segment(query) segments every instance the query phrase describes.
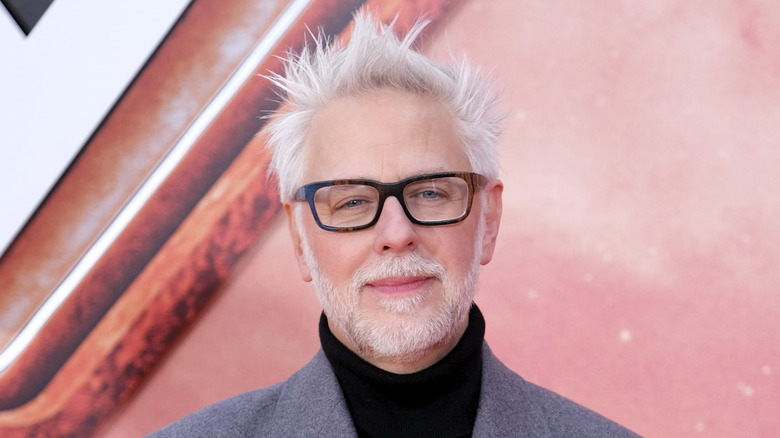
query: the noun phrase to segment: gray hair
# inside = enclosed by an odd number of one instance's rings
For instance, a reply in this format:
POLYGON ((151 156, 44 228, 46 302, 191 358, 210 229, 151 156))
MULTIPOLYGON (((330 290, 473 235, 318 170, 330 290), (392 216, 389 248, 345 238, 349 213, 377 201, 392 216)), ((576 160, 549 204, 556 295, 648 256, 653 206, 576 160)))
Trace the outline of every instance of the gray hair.
POLYGON ((467 156, 474 171, 493 178, 498 176, 498 155, 495 147, 504 114, 497 109, 498 97, 491 84, 478 69, 471 68, 465 60, 452 60, 451 65, 439 65, 411 47, 428 22, 423 20, 417 22, 402 39, 393 33, 394 22, 388 25, 380 25, 368 14, 359 14, 355 16, 354 28, 350 42, 346 47, 336 41, 331 44, 321 32, 313 46, 307 45, 299 55, 290 54, 285 61, 285 75, 273 74, 268 78, 286 94, 286 107, 271 118, 266 128, 268 135, 268 147, 274 149, 270 169, 278 176, 281 202, 289 202, 297 188, 302 184, 305 161, 304 143, 316 112, 334 98, 347 97, 359 97, 374 91, 395 90, 435 98, 449 108, 453 116, 467 156))

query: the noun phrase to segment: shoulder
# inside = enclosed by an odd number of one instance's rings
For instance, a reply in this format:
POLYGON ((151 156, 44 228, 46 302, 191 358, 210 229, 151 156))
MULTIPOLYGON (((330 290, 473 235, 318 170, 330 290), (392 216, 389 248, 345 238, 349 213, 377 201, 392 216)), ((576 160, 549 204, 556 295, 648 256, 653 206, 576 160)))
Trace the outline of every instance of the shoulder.
MULTIPOLYGON (((478 417, 486 431, 494 432, 523 430, 527 436, 540 437, 638 437, 633 432, 593 411, 578 404, 558 394, 527 381, 500 362, 485 344, 483 355, 483 373, 482 394, 478 417)), ((483 436, 501 436, 501 434, 488 433, 483 436)))
POLYGON ((206 407, 150 435, 154 438, 203 437, 296 436, 339 437, 354 436, 354 429, 338 383, 321 349, 310 362, 282 383, 236 396, 206 407))
POLYGON ((272 417, 275 406, 282 392, 283 382, 275 385, 238 395, 205 407, 153 433, 148 437, 159 438, 194 437, 209 437, 228 436, 235 437, 254 436, 262 426, 272 417))
POLYGON ((545 420, 545 426, 550 431, 552 436, 609 437, 638 437, 633 432, 605 417, 554 392, 529 382, 525 382, 526 392, 531 400, 538 406, 540 413, 545 420))

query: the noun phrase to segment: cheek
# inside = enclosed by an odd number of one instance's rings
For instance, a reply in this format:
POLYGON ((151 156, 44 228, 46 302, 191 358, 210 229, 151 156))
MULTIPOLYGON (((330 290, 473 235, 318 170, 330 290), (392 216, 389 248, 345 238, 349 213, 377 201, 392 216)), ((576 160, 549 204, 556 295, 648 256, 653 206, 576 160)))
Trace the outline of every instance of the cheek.
POLYGON ((424 246, 431 256, 444 265, 450 275, 460 277, 470 270, 474 261, 475 255, 475 243, 476 230, 472 227, 454 227, 450 229, 442 228, 438 230, 439 232, 423 240, 424 246))
POLYGON ((346 233, 329 233, 329 235, 320 235, 315 238, 313 244, 313 248, 314 254, 318 261, 323 274, 333 282, 335 286, 343 287, 349 284, 354 274, 368 258, 367 249, 369 246, 364 242, 360 243, 346 233))

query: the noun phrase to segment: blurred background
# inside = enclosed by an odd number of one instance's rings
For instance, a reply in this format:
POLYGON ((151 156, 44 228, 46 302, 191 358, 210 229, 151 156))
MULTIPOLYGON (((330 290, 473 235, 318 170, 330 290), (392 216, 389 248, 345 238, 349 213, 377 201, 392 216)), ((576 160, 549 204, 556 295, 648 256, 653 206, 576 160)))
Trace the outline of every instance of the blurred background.
POLYGON ((278 100, 261 75, 280 68, 275 56, 301 47, 308 27, 345 39, 354 10, 365 7, 404 30, 422 14, 433 20, 418 44, 436 60, 465 56, 492 76, 503 91, 508 118, 499 149, 505 186, 503 221, 494 260, 482 270, 477 301, 487 320, 487 340, 498 357, 519 374, 599 412, 646 436, 773 436, 780 427, 780 227, 780 26, 780 4, 755 0, 630 1, 402 0, 204 0, 164 2, 47 2, 30 12, 19 2, 4 0, 0 22, 0 202, 0 436, 139 437, 217 400, 284 380, 318 351, 318 306, 311 285, 300 280, 273 182, 266 179, 261 116, 275 110, 278 100))

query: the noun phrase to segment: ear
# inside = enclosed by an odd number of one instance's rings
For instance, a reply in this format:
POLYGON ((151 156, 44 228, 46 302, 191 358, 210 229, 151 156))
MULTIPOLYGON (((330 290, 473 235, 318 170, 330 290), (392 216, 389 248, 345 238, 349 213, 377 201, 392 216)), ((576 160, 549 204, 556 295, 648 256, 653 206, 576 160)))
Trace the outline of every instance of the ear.
POLYGON ((486 197, 485 210, 485 225, 480 263, 484 265, 488 264, 492 259, 500 224, 502 212, 502 201, 503 183, 497 179, 492 181, 483 189, 486 197))
POLYGON ((305 260, 302 241, 298 227, 296 222, 295 207, 288 203, 283 205, 288 218, 288 227, 291 238, 295 255, 298 263, 299 271, 302 279, 307 282, 312 281, 311 272, 309 267, 305 260))

